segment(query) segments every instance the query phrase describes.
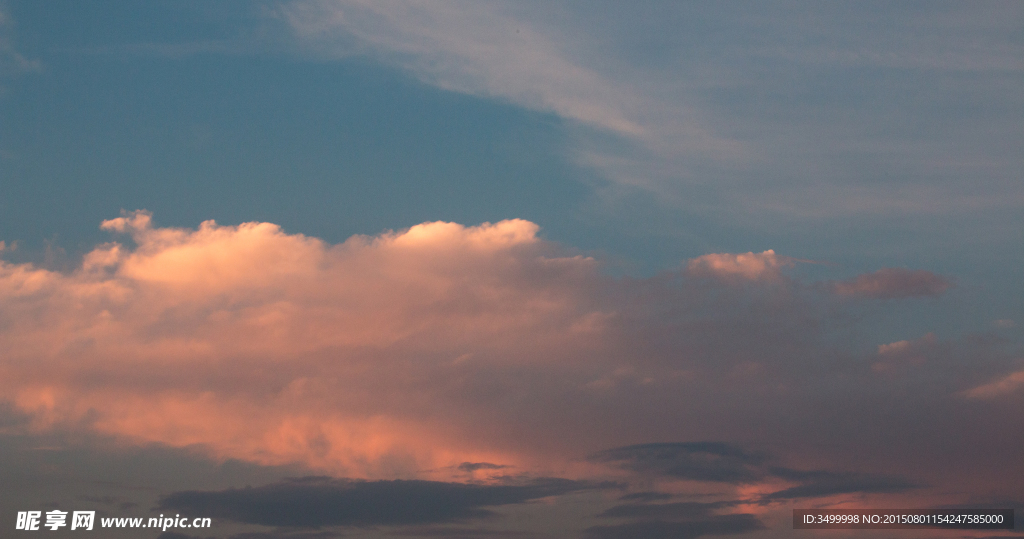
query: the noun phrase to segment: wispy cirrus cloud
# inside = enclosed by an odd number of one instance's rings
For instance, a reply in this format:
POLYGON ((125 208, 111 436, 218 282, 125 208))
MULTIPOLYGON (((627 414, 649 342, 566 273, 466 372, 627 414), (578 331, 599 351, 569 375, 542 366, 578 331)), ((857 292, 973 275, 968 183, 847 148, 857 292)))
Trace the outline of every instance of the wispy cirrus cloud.
POLYGON ((281 12, 305 45, 317 54, 329 56, 369 55, 411 71, 423 81, 450 90, 504 100, 534 110, 552 113, 578 124, 575 160, 603 171, 610 179, 623 185, 663 190, 666 176, 689 175, 691 171, 679 161, 681 147, 715 158, 735 158, 742 154, 742 144, 704 129, 691 107, 659 97, 640 81, 624 77, 607 65, 574 54, 585 42, 571 38, 574 34, 527 19, 514 5, 447 2, 384 4, 357 1, 349 2, 315 1, 288 4, 281 12), (608 135, 620 138, 609 144, 608 135), (652 164, 637 168, 646 159, 652 164))
POLYGON ((385 4, 370 2, 317 2, 292 3, 282 10, 289 23, 317 51, 326 55, 372 54, 411 70, 424 80, 451 90, 506 99, 533 109, 554 112, 565 117, 625 135, 642 135, 645 129, 625 115, 633 100, 629 88, 581 65, 562 54, 557 41, 533 28, 496 4, 462 3, 457 2, 385 4))
POLYGON ((28 71, 39 71, 42 67, 40 60, 27 58, 15 47, 14 30, 15 24, 4 5, 0 4, 0 76, 6 76, 28 71))
MULTIPOLYGON (((1024 195, 1010 179, 1015 161, 993 148, 1021 134, 1013 123, 986 121, 989 132, 997 122, 1002 139, 971 135, 970 152, 959 142, 965 131, 951 128, 952 108, 941 113, 927 105, 953 98, 937 88, 915 99, 885 90, 893 81, 875 72, 897 72, 902 87, 922 85, 921 73, 982 76, 997 86, 1021 74, 1020 53, 1024 48, 1006 23, 1020 10, 1005 4, 967 12, 945 6, 901 10, 880 18, 874 10, 825 7, 805 11, 778 5, 739 9, 726 6, 649 5, 636 9, 604 4, 581 13, 560 5, 532 6, 516 3, 429 2, 381 5, 373 2, 313 0, 285 4, 279 11, 306 51, 326 58, 364 55, 407 70, 428 84, 473 95, 504 100, 529 109, 553 113, 575 125, 573 159, 611 181, 600 191, 612 198, 635 189, 657 195, 658 202, 716 219, 744 220, 751 215, 818 220, 844 215, 896 215, 972 211, 986 207, 1018 207, 1024 195), (990 188, 983 195, 959 182, 964 175, 983 179, 990 188), (929 132, 907 131, 908 122, 934 125, 929 132), (853 91, 856 95, 833 100, 829 96, 853 91), (823 79, 834 80, 842 87, 821 84, 823 79)), ((1012 108, 1016 100, 996 91, 989 100, 1012 108)), ((973 125, 982 120, 961 117, 973 125)))

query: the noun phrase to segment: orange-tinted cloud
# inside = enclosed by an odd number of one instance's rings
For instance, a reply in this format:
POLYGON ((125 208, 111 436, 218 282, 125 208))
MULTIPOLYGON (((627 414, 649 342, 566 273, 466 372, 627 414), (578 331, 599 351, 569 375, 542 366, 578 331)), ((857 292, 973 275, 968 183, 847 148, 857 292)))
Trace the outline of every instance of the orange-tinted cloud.
POLYGON ((911 341, 905 340, 879 345, 877 351, 877 359, 872 365, 872 369, 876 372, 891 372, 923 366, 927 361, 926 356, 936 348, 937 340, 933 333, 929 333, 919 339, 911 341))
POLYGON ((953 286, 951 282, 945 278, 925 270, 912 270, 897 268, 884 268, 872 273, 859 275, 851 280, 832 283, 832 291, 841 296, 856 296, 880 299, 885 299, 940 295, 953 286))
POLYGON ((1010 373, 995 380, 963 392, 962 395, 967 398, 980 400, 993 399, 1017 392, 1024 388, 1024 370, 1010 373))
POLYGON ((737 254, 721 253, 703 255, 689 261, 685 270, 690 276, 713 278, 724 282, 731 283, 746 281, 777 281, 782 278, 781 269, 785 267, 790 267, 794 265, 795 260, 788 257, 779 256, 772 250, 767 250, 761 253, 750 252, 737 254))
MULTIPOLYGON (((430 223, 333 245, 262 222, 223 227, 208 221, 194 230, 155 227, 148 213, 136 212, 105 222, 103 228, 132 238, 100 245, 71 273, 57 273, 26 264, 0 263, 0 399, 28 416, 33 430, 80 429, 115 437, 128 443, 194 447, 209 455, 266 464, 298 463, 330 474, 374 479, 409 478, 472 480, 528 472, 583 478, 593 473, 626 473, 583 458, 602 449, 654 442, 749 441, 771 445, 780 457, 828 442, 855 452, 879 446, 872 433, 894 430, 919 403, 927 409, 976 404, 948 396, 982 371, 966 369, 945 342, 937 348, 933 337, 881 346, 877 355, 853 358, 826 342, 822 328, 835 304, 817 288, 783 276, 780 270, 795 261, 773 253, 715 254, 695 259, 681 272, 644 279, 620 279, 602 275, 596 262, 539 239, 535 224, 520 219, 469 227, 451 223, 430 223), (876 376, 863 359, 926 372, 928 376, 876 376), (836 412, 876 429, 836 431, 836 412), (468 471, 463 463, 490 463, 468 471), (904 401, 912 383, 914 402, 904 401)), ((919 455, 912 463, 901 460, 910 450, 878 458, 927 471, 927 453, 950 442, 915 438, 904 443, 919 455)), ((829 465, 830 453, 807 462, 785 461, 789 469, 836 469, 846 473, 902 474, 895 465, 851 470, 829 465)), ((987 373, 1008 372, 1002 355, 968 350, 987 373)), ((1004 468, 969 471, 979 482, 1005 476, 1004 468)), ((945 411, 945 416, 971 417, 962 410, 945 411)))
POLYGON ((302 235, 288 235, 269 222, 222 226, 208 220, 196 230, 153 228, 149 213, 137 212, 102 223, 104 229, 132 235, 136 248, 110 242, 85 255, 81 269, 66 275, 23 264, 0 265, 0 299, 2 303, 3 395, 34 416, 37 427, 73 422, 123 438, 181 446, 200 444, 216 455, 269 463, 299 462, 356 476, 389 476, 466 462, 516 463, 516 456, 471 433, 442 408, 434 392, 491 363, 551 361, 561 346, 589 350, 588 338, 601 327, 602 313, 589 310, 579 287, 596 276, 594 260, 583 257, 548 256, 549 247, 536 237, 537 225, 518 219, 468 228, 454 223, 427 223, 376 237, 355 237, 335 247, 302 235))

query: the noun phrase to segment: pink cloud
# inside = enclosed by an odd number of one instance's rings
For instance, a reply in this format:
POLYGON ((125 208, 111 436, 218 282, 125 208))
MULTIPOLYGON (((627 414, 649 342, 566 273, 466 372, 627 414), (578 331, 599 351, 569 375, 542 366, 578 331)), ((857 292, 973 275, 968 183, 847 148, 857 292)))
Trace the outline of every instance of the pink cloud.
POLYGON ((990 383, 984 384, 963 392, 962 394, 966 399, 982 400, 993 399, 1014 393, 1024 388, 1024 370, 1005 375, 990 383))
POLYGON ((937 348, 937 338, 933 333, 929 333, 913 341, 903 340, 887 344, 879 345, 877 351, 877 359, 872 365, 872 370, 881 373, 890 373, 920 367, 927 363, 927 356, 937 348))
POLYGON ((79 270, 67 275, 22 264, 0 263, 0 347, 5 351, 0 394, 34 417, 36 428, 87 423, 89 428, 129 440, 182 446, 201 445, 213 455, 273 464, 296 462, 353 476, 387 476, 467 462, 518 463, 518 454, 475 434, 472 419, 459 420, 435 391, 476 370, 545 361, 593 349, 610 314, 592 309, 584 289, 598 277, 594 260, 579 256, 550 256, 552 249, 536 237, 537 225, 519 219, 471 227, 450 223, 427 223, 374 237, 356 236, 336 246, 298 234, 286 234, 270 222, 223 226, 207 220, 196 230, 153 227, 149 213, 135 212, 103 223, 103 229, 132 235, 137 248, 107 242, 86 255, 79 270))
POLYGON ((689 261, 686 267, 687 274, 694 277, 707 277, 730 283, 746 281, 778 281, 782 279, 781 268, 794 266, 795 259, 779 256, 772 250, 767 250, 761 253, 752 252, 735 254, 725 253, 709 254, 700 256, 689 261))
MULTIPOLYGON (((691 293, 694 312, 722 309, 733 317, 731 305, 657 282, 620 281, 601 275, 596 260, 564 252, 537 237, 538 225, 518 219, 472 226, 435 222, 373 236, 356 236, 336 246, 262 222, 223 226, 208 220, 195 229, 154 227, 150 213, 134 212, 103 222, 102 229, 131 236, 134 244, 106 242, 85 255, 81 267, 67 275, 24 264, 0 264, 0 347, 6 354, 0 369, 0 396, 32 416, 35 429, 85 428, 133 443, 159 443, 179 447, 198 447, 216 458, 235 458, 266 464, 300 463, 336 474, 364 477, 414 476, 428 470, 453 470, 462 462, 489 462, 526 469, 532 466, 574 466, 571 459, 596 447, 621 444, 630 431, 661 427, 663 410, 682 406, 688 395, 674 389, 699 383, 719 368, 730 374, 771 349, 793 350, 785 334, 758 320, 728 320, 685 330, 696 337, 661 350, 663 335, 682 336, 678 325, 656 313, 675 296, 691 293), (621 394, 661 394, 649 403, 654 412, 618 409, 621 394), (729 332, 749 328, 748 337, 737 340, 729 332), (590 420, 608 423, 598 430, 587 426, 590 420), (719 339, 731 341, 727 348, 717 350, 719 339)), ((757 255, 713 255, 699 260, 761 283, 788 260, 768 251, 757 255)), ((754 383, 751 377, 726 374, 726 384, 754 383)))
POLYGON ((898 268, 883 268, 873 273, 860 275, 850 280, 831 283, 832 291, 841 296, 858 296, 871 298, 884 299, 926 296, 938 296, 954 285, 943 277, 924 270, 910 270, 898 268))
MULTIPOLYGON (((114 234, 130 234, 133 242, 99 244, 72 273, 51 272, 28 264, 0 263, 0 401, 29 416, 34 431, 77 429, 113 437, 128 444, 188 447, 218 459, 233 458, 263 464, 297 463, 329 474, 370 478, 465 478, 461 463, 485 462, 508 468, 478 469, 473 477, 524 472, 580 477, 609 471, 582 458, 601 449, 660 440, 757 440, 783 453, 839 440, 853 455, 879 445, 868 433, 829 431, 837 408, 883 426, 906 420, 875 398, 880 392, 897 401, 905 383, 926 384, 917 393, 922 402, 947 404, 949 382, 934 383, 963 365, 942 359, 930 337, 880 346, 876 362, 911 369, 924 357, 929 377, 892 377, 861 373, 821 337, 830 305, 812 293, 761 294, 756 288, 798 290, 801 282, 780 275, 794 260, 771 252, 709 255, 692 260, 684 271, 643 280, 603 276, 597 262, 541 240, 533 223, 517 219, 475 226, 428 222, 403 231, 354 237, 336 246, 262 222, 223 227, 209 220, 196 229, 156 228, 149 213, 135 212, 103 223, 114 234), (707 286, 707 277, 743 287, 707 286)), ((908 463, 899 455, 924 455, 946 441, 913 439, 914 451, 899 452, 889 469, 925 467, 925 456, 908 463)), ((804 468, 820 468, 831 455, 813 455, 804 468)), ((1006 471, 985 475, 973 468, 962 473, 997 481, 1006 471)))

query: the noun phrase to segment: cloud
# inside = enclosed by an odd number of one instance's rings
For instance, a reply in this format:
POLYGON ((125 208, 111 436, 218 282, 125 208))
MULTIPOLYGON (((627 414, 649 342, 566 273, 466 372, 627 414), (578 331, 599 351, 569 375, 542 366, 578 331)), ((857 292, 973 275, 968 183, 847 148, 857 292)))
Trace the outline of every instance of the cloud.
POLYGON ((629 106, 630 96, 626 88, 573 61, 562 54, 558 43, 495 4, 445 2, 401 4, 381 4, 369 2, 316 2, 291 3, 282 12, 298 35, 323 54, 345 56, 358 52, 371 51, 410 70, 424 80, 444 88, 477 95, 497 96, 534 109, 555 112, 565 117, 629 135, 639 135, 644 129, 626 117, 623 109, 629 106))
POLYGON ((14 22, 10 15, 4 10, 4 6, 0 4, 0 77, 30 71, 38 71, 42 69, 42 64, 37 60, 28 58, 19 52, 14 44, 13 34, 14 22))
POLYGON ((651 539, 690 539, 708 535, 733 535, 765 529, 764 524, 753 515, 745 514, 734 514, 711 517, 701 520, 677 522, 655 520, 607 526, 596 526, 586 529, 584 537, 591 539, 620 539, 641 537, 651 539))
MULTIPOLYGON (((822 470, 801 470, 772 465, 773 458, 764 453, 753 453, 731 444, 720 442, 691 442, 647 444, 610 449, 596 453, 590 457, 591 461, 606 463, 638 473, 696 481, 720 482, 734 485, 760 483, 769 485, 775 480, 781 480, 795 485, 760 496, 760 502, 782 499, 811 498, 854 493, 889 493, 904 492, 919 486, 902 477, 822 470)), ((735 505, 735 502, 634 504, 615 506, 601 516, 664 518, 673 515, 705 514, 714 509, 735 505)))
POLYGON ((902 369, 922 367, 927 361, 928 356, 933 355, 941 346, 933 333, 929 333, 914 341, 902 340, 891 343, 879 345, 877 349, 877 360, 872 365, 872 369, 876 372, 894 372, 902 369))
POLYGON ((1019 160, 1006 157, 1000 141, 1019 138, 1019 125, 975 112, 962 114, 964 96, 1011 116, 1020 100, 1004 91, 1005 77, 1021 72, 1021 46, 1010 21, 1020 13, 1002 5, 980 11, 931 5, 907 10, 843 9, 827 6, 795 11, 759 7, 741 12, 717 5, 649 5, 639 8, 606 4, 600 9, 580 9, 561 4, 481 3, 449 1, 395 4, 348 0, 313 0, 288 3, 279 12, 302 50, 319 58, 363 56, 406 70, 427 84, 560 116, 573 142, 571 158, 610 181, 598 183, 602 201, 624 200, 639 191, 657 202, 643 206, 648 213, 662 204, 675 215, 679 209, 733 226, 740 220, 762 228, 766 222, 823 221, 846 215, 900 215, 1017 207, 1022 195, 1012 171, 1020 168, 1019 160), (919 97, 899 94, 901 88, 918 84, 922 73, 955 81, 921 98, 943 109, 922 108, 919 97), (981 196, 960 180, 968 176, 991 187, 981 196), (933 127, 926 131, 899 129, 912 122, 933 127))
POLYGON ((655 492, 638 492, 625 495, 619 498, 622 501, 637 501, 641 502, 662 501, 670 499, 674 496, 668 493, 659 492, 655 492))
POLYGON ((978 386, 961 393, 966 399, 980 400, 995 399, 1018 391, 1024 384, 1024 370, 1007 374, 992 382, 978 386))
POLYGON ((669 182, 689 173, 679 154, 700 153, 700 159, 736 158, 742 151, 742 144, 705 129, 692 107, 664 97, 665 90, 676 85, 671 82, 647 89, 633 81, 651 82, 623 76, 623 70, 635 68, 636 62, 624 61, 614 69, 607 56, 596 58, 578 53, 593 46, 585 30, 558 28, 549 9, 540 9, 540 18, 512 4, 441 1, 425 3, 388 4, 360 1, 331 1, 315 0, 289 3, 280 12, 306 51, 321 57, 336 58, 365 55, 409 71, 425 83, 449 90, 506 101, 531 110, 553 113, 567 120, 577 143, 572 158, 590 168, 596 168, 618 185, 660 190, 669 182))
POLYGON ((898 268, 883 268, 873 273, 860 275, 850 280, 831 283, 833 292, 841 296, 855 296, 879 299, 906 298, 910 297, 939 296, 954 285, 947 279, 933 273, 923 270, 910 270, 898 268))
MULTIPOLYGON (((262 465, 299 465, 311 473, 362 479, 485 480, 508 472, 579 479, 599 477, 640 481, 632 490, 674 492, 665 484, 703 481, 753 500, 778 491, 792 497, 860 489, 881 492, 932 481, 942 449, 962 442, 935 435, 900 438, 905 421, 924 427, 953 424, 978 433, 960 453, 1002 452, 1017 434, 983 435, 996 425, 977 420, 972 402, 949 397, 1019 369, 1012 345, 980 340, 940 343, 935 337, 885 344, 875 353, 851 353, 847 342, 831 342, 836 328, 857 330, 844 303, 801 279, 743 279, 743 286, 721 286, 685 269, 639 280, 603 275, 599 262, 539 238, 537 225, 519 219, 475 226, 433 222, 332 245, 264 222, 225 226, 209 221, 194 229, 158 227, 147 212, 131 212, 102 224, 118 241, 98 245, 73 271, 53 272, 28 264, 0 263, 0 428, 7 433, 81 433, 127 445, 183 448, 214 460, 236 459, 262 465), (914 369, 918 355, 927 360, 913 377, 878 376, 873 361, 914 369), (839 448, 823 456, 810 449, 817 443, 839 448), (847 467, 844 463, 860 453, 873 455, 847 467), (906 467, 905 482, 885 480, 906 467), (636 443, 669 439, 684 443, 636 443)), ((1016 463, 974 458, 971 465, 955 471, 998 486, 1016 463)))
POLYGON ((500 537, 534 537, 531 533, 512 530, 502 530, 471 526, 424 525, 426 526, 406 526, 391 532, 393 536, 414 537, 441 537, 447 539, 476 539, 500 537))
POLYGON ((202 539, 197 536, 188 535, 180 533, 174 532, 163 532, 157 536, 157 539, 202 539))
POLYGON ((851 494, 900 493, 922 487, 905 478, 890 476, 881 476, 869 474, 822 471, 801 471, 785 469, 772 470, 777 477, 788 480, 801 482, 798 485, 768 494, 763 497, 763 501, 786 499, 817 498, 828 497, 840 494, 851 494))
POLYGON ((153 228, 148 212, 135 212, 103 223, 104 230, 131 235, 135 248, 109 242, 87 254, 77 272, 62 274, 15 263, 0 265, 0 301, 5 305, 0 343, 7 351, 3 395, 42 426, 86 420, 92 429, 140 441, 155 441, 177 446, 202 444, 216 455, 272 464, 299 461, 362 475, 382 465, 402 473, 469 462, 502 462, 513 457, 482 442, 453 445, 440 440, 471 439, 453 435, 451 419, 420 420, 425 398, 434 401, 430 393, 488 366, 550 361, 536 350, 553 352, 600 330, 601 318, 581 293, 597 277, 595 261, 581 256, 547 256, 553 249, 536 237, 537 225, 519 219, 467 228, 453 223, 427 223, 373 238, 356 236, 336 247, 302 235, 288 235, 269 222, 222 226, 208 220, 196 230, 153 228))
POLYGON ((524 485, 488 485, 409 480, 383 481, 354 481, 310 476, 261 487, 220 491, 187 491, 174 493, 161 498, 160 508, 191 514, 200 514, 244 523, 283 527, 302 527, 400 525, 454 522, 495 516, 488 508, 504 505, 519 504, 545 497, 561 495, 596 488, 596 484, 559 479, 536 479, 524 485))
POLYGON ((700 481, 712 481, 730 483, 746 483, 756 481, 765 475, 758 467, 765 462, 765 456, 749 453, 732 445, 719 442, 692 442, 688 443, 661 443, 636 445, 606 450, 590 455, 590 461, 609 463, 640 473, 650 473, 700 481))
POLYGON ((736 505, 736 502, 714 502, 710 503, 694 502, 677 502, 675 503, 664 503, 652 504, 648 503, 626 504, 612 507, 597 516, 603 517, 652 519, 704 517, 710 514, 715 510, 736 505))
MULTIPOLYGON (((579 414, 607 417, 618 395, 670 385, 750 363, 750 354, 789 354, 807 325, 799 316, 762 319, 756 301, 707 294, 697 281, 691 288, 663 281, 637 282, 602 276, 597 262, 540 240, 534 223, 516 219, 470 227, 440 221, 333 245, 265 223, 222 226, 208 220, 194 230, 155 227, 150 213, 138 210, 101 223, 122 241, 98 245, 72 273, 57 273, 25 264, 0 264, 0 346, 7 350, 1 394, 38 429, 83 428, 134 443, 160 443, 268 465, 299 463, 341 476, 372 478, 418 477, 428 469, 440 479, 459 471, 484 475, 507 466, 550 464, 550 448, 571 459, 581 443, 613 445, 616 430, 634 428, 635 420, 623 418, 621 427, 588 431, 573 426, 579 414), (542 449, 567 429, 580 431, 572 444, 542 449), (666 319, 662 306, 688 304, 687 311, 666 319), (693 319, 716 311, 715 322, 693 319), (645 352, 650 342, 666 349, 645 352), (730 335, 745 327, 741 341, 730 335)), ((800 309, 789 296, 772 299, 772 308, 800 309)), ((662 397, 678 406, 676 391, 662 397)))
POLYGON ((742 502, 726 500, 715 502, 634 503, 614 506, 596 516, 603 518, 630 519, 634 521, 625 524, 594 526, 585 530, 585 536, 599 539, 627 537, 680 537, 687 538, 708 535, 731 535, 765 529, 764 525, 755 515, 743 513, 715 514, 724 509, 729 510, 742 502))
MULTIPOLYGON (((336 539, 344 536, 342 535, 328 531, 314 531, 276 530, 272 532, 253 532, 234 534, 228 537, 228 539, 336 539)), ((205 538, 199 536, 195 536, 174 532, 162 532, 156 539, 213 539, 209 537, 205 538)))
POLYGON ((782 280, 781 268, 786 267, 793 267, 795 260, 791 258, 777 256, 773 249, 759 253, 752 252, 737 254, 722 253, 702 255, 689 261, 686 267, 687 274, 696 277, 703 277, 716 279, 728 283, 734 283, 746 281, 759 281, 776 282, 782 280))
POLYGON ((483 462, 477 463, 463 462, 456 468, 462 471, 470 472, 474 472, 478 470, 495 470, 507 468, 509 467, 506 465, 500 465, 483 462))

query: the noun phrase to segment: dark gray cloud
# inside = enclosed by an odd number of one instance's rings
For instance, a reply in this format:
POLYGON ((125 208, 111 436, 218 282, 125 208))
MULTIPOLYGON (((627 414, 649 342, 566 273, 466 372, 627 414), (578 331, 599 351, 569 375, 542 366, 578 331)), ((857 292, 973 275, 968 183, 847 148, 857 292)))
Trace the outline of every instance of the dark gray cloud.
POLYGON ((95 503, 101 503, 109 506, 116 507, 121 511, 128 511, 136 508, 140 505, 135 502, 124 500, 115 496, 99 496, 83 495, 78 498, 84 501, 95 503))
POLYGON ((17 409, 12 403, 4 401, 0 401, 0 428, 5 429, 10 429, 27 426, 30 422, 31 416, 17 409))
POLYGON ((486 507, 523 503, 545 497, 604 487, 608 485, 553 478, 545 478, 518 485, 485 485, 414 480, 362 481, 321 477, 307 477, 289 480, 256 488, 232 489, 220 491, 182 491, 162 497, 159 505, 161 509, 226 519, 236 522, 287 527, 402 525, 452 522, 493 515, 486 507))
POLYGON ((332 531, 307 531, 285 530, 276 530, 269 532, 249 532, 232 535, 229 539, 335 539, 343 537, 345 535, 332 531))
POLYGON ((658 492, 639 492, 625 495, 619 498, 619 500, 624 501, 646 502, 667 500, 672 498, 673 494, 658 492))
POLYGON ((628 537, 679 538, 688 538, 711 535, 734 534, 763 529, 764 525, 752 514, 715 514, 722 509, 736 506, 739 502, 728 500, 708 503, 696 502, 656 503, 634 503, 615 506, 596 516, 604 518, 629 519, 634 522, 605 526, 595 526, 586 530, 586 538, 598 539, 628 537))
POLYGON ((736 484, 753 482, 765 476, 760 466, 765 462, 765 456, 747 452, 735 446, 719 442, 692 442, 690 443, 659 443, 635 445, 601 451, 590 456, 590 461, 610 463, 619 467, 641 473, 650 473, 692 480, 722 482, 736 484))
POLYGON ((736 505, 736 502, 723 501, 710 503, 690 502, 685 502, 654 504, 625 504, 612 507, 597 516, 601 517, 633 518, 642 519, 685 519, 709 516, 715 510, 736 505))
MULTIPOLYGON (((345 536, 336 532, 328 531, 301 531, 282 529, 266 532, 249 532, 231 535, 228 539, 336 539, 345 536)), ((176 532, 162 532, 156 539, 214 539, 211 537, 203 537, 184 534, 176 532)))
POLYGON ((618 525, 592 527, 585 530, 585 538, 590 539, 631 539, 635 538, 654 539, 689 539, 707 535, 732 535, 765 529, 764 524, 751 514, 734 514, 709 517, 703 519, 678 522, 658 520, 636 522, 618 525))
MULTIPOLYGON (((903 492, 920 486, 908 480, 899 477, 840 471, 818 470, 801 470, 771 465, 772 458, 767 453, 753 452, 734 445, 721 442, 691 442, 687 443, 663 443, 635 445, 601 451, 590 456, 590 461, 607 463, 620 468, 640 473, 692 480, 737 484, 753 483, 768 478, 779 478, 799 484, 764 496, 761 501, 819 497, 851 493, 890 493, 903 492)), ((690 503, 621 505, 608 510, 601 516, 665 517, 676 512, 698 511, 717 504, 690 503)))
POLYGON ((526 532, 507 530, 499 530, 475 527, 427 526, 414 526, 392 531, 391 535, 409 537, 441 537, 447 539, 467 539, 513 537, 518 538, 529 537, 533 535, 526 532))
POLYGON ((492 470, 508 468, 509 466, 505 465, 501 465, 484 462, 479 462, 475 463, 471 462, 462 462, 457 468, 462 471, 471 472, 483 469, 492 470))
POLYGON ((801 482, 801 484, 763 496, 765 501, 783 499, 812 498, 851 493, 895 493, 910 490, 920 486, 900 477, 855 473, 819 471, 802 471, 785 468, 772 468, 771 473, 777 477, 801 482))

